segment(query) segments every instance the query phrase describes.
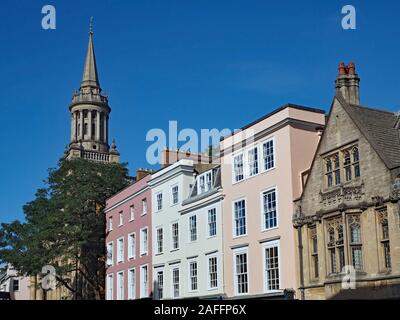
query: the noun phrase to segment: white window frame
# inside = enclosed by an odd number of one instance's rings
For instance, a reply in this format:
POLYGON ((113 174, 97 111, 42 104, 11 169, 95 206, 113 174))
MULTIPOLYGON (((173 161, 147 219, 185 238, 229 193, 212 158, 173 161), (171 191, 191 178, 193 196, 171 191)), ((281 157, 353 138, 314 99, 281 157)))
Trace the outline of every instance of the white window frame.
POLYGON ((197 259, 190 259, 188 262, 188 292, 193 293, 198 292, 199 288, 199 263, 197 259), (191 267, 190 269, 192 263, 196 263, 196 282, 197 288, 196 290, 192 290, 192 286, 191 279, 192 281, 191 274, 191 267))
POLYGON ((207 276, 207 290, 210 291, 217 290, 220 286, 219 264, 220 263, 217 252, 206 256, 207 260, 206 266, 207 268, 206 272, 207 276), (217 286, 215 287, 211 287, 210 285, 211 281, 210 272, 210 259, 213 259, 211 258, 215 258, 217 263, 217 286))
POLYGON ((165 238, 164 229, 162 226, 155 228, 155 246, 154 251, 156 254, 157 255, 163 254, 164 252, 165 247, 164 246, 165 243, 164 238, 165 238), (159 247, 159 237, 158 231, 161 230, 162 230, 162 249, 160 252, 159 247))
POLYGON ((214 174, 213 170, 210 170, 198 175, 197 179, 198 193, 198 194, 202 194, 207 192, 211 190, 213 187, 214 174), (201 181, 204 180, 204 190, 201 189, 202 184, 201 181), (210 177, 210 185, 208 185, 208 177, 210 177))
POLYGON ((197 214, 192 214, 188 216, 188 241, 189 243, 193 243, 198 241, 198 223, 197 214), (191 220, 192 219, 194 218, 195 220, 195 238, 193 241, 192 238, 191 220))
POLYGON ((128 260, 131 260, 136 259, 136 233, 134 232, 129 234, 128 235, 128 244, 127 242, 128 248, 128 260), (132 235, 133 237, 133 243, 131 243, 132 239, 132 235), (132 251, 133 248, 133 253, 132 251))
POLYGON ((274 186, 267 189, 261 191, 260 196, 261 219, 261 230, 262 232, 267 231, 271 231, 279 228, 279 211, 278 192, 278 187, 274 186), (271 228, 265 228, 264 208, 264 194, 267 193, 272 192, 270 191, 275 191, 276 205, 276 226, 271 228))
POLYGON ((232 201, 232 233, 233 239, 244 237, 246 237, 248 233, 248 220, 247 203, 247 199, 248 198, 244 197, 232 201), (235 213, 235 203, 243 201, 245 202, 245 227, 246 231, 244 234, 240 235, 236 235, 235 213))
POLYGON ((108 242, 106 247, 107 249, 107 266, 113 266, 114 264, 114 242, 112 241, 110 242, 108 242), (112 248, 111 249, 111 250, 108 249, 112 248))
POLYGON ((143 216, 147 214, 148 209, 147 198, 143 198, 145 199, 142 199, 142 212, 141 216, 143 216))
POLYGON ((117 239, 117 264, 122 263, 124 263, 125 257, 124 258, 125 253, 124 246, 125 244, 124 237, 121 237, 117 239), (122 241, 122 254, 121 251, 121 239, 122 241), (120 256, 121 254, 122 256, 122 257, 120 256))
POLYGON ((278 249, 278 262, 279 282, 280 286, 282 283, 281 261, 281 259, 280 240, 275 240, 273 241, 269 241, 262 244, 262 248, 263 268, 263 285, 264 293, 269 293, 280 292, 283 290, 268 290, 267 288, 266 265, 266 259, 265 250, 269 248, 277 247, 278 249))
POLYGON ((135 220, 135 206, 133 203, 130 207, 130 218, 129 222, 131 222, 135 220))
POLYGON ((125 286, 124 271, 119 271, 117 274, 117 300, 124 300, 125 286), (122 292, 120 289, 120 281, 122 279, 122 292), (121 276, 122 274, 122 277, 121 276))
POLYGON ((119 223, 118 227, 122 227, 124 224, 124 213, 125 212, 121 211, 119 213, 119 223))
POLYGON ((149 296, 149 269, 148 264, 146 264, 140 266, 140 298, 148 298, 149 296), (147 271, 146 276, 147 274, 146 288, 144 285, 144 271, 142 271, 146 269, 147 271), (147 289, 145 293, 144 289, 147 289))
POLYGON ((260 169, 260 149, 258 144, 247 148, 246 153, 246 171, 245 177, 249 178, 254 177, 260 174, 261 170, 260 169), (250 167, 249 156, 251 151, 254 151, 252 150, 256 150, 257 156, 257 161, 254 163, 257 163, 257 172, 255 173, 251 173, 250 167))
POLYGON ((251 145, 243 148, 239 150, 232 154, 231 159, 231 165, 232 185, 234 185, 259 175, 276 169, 277 164, 276 141, 274 135, 251 145), (273 146, 273 152, 274 166, 268 169, 265 169, 264 149, 264 145, 272 140, 273 146), (258 173, 256 174, 250 175, 249 153, 253 149, 257 149, 257 153, 258 155, 257 159, 258 167, 258 173), (235 163, 235 158, 240 157, 238 156, 242 156, 243 162, 243 180, 236 180, 235 163))
POLYGON ((176 251, 180 249, 180 243, 179 226, 179 222, 177 221, 170 223, 171 237, 171 246, 170 251, 176 251), (178 247, 176 248, 174 248, 174 238, 173 229, 173 225, 174 225, 177 224, 178 226, 178 247))
POLYGON ((261 172, 268 172, 275 169, 276 167, 276 148, 275 137, 271 137, 261 142, 261 153, 262 159, 261 164, 262 162, 262 168, 261 172), (273 158, 274 166, 268 169, 265 169, 266 163, 264 155, 264 145, 268 143, 268 142, 272 142, 273 144, 273 155, 272 153, 273 158))
POLYGON ((113 231, 113 216, 110 216, 108 220, 110 221, 108 221, 109 225, 109 229, 108 227, 109 232, 113 231))
POLYGON ((181 277, 181 270, 180 266, 173 266, 171 269, 171 295, 172 299, 178 299, 180 298, 182 293, 181 290, 181 282, 182 284, 181 277), (179 294, 176 298, 175 296, 174 283, 174 270, 178 270, 178 274, 179 276, 178 280, 179 280, 178 284, 178 288, 179 294))
POLYGON ((159 212, 163 210, 163 192, 161 191, 159 192, 157 192, 155 196, 155 206, 156 210, 154 211, 159 212), (161 196, 161 207, 159 207, 159 196, 161 196))
POLYGON ((114 275, 113 273, 109 273, 108 275, 107 273, 107 281, 106 286, 107 284, 106 300, 114 300, 114 275))
POLYGON ((211 207, 207 209, 206 229, 207 231, 207 238, 213 238, 217 237, 218 233, 218 212, 217 207, 211 207), (215 214, 215 235, 211 235, 210 233, 211 229, 210 228, 210 211, 211 211, 214 210, 215 214))
POLYGON ((132 268, 128 269, 128 300, 135 300, 136 298, 136 268, 132 268), (132 271, 133 273, 133 280, 132 277, 132 271))
POLYGON ((232 184, 236 184, 246 180, 246 176, 245 171, 246 173, 245 153, 242 151, 232 155, 232 184), (243 178, 240 180, 236 180, 235 163, 235 158, 240 157, 238 156, 242 156, 242 172, 243 178))
POLYGON ((149 250, 149 229, 147 226, 140 229, 140 256, 144 256, 148 255, 149 250), (143 235, 145 230, 146 230, 146 242, 145 244, 144 239, 143 235), (145 245, 146 244, 146 247, 145 245))
POLYGON ((180 199, 179 193, 180 189, 178 184, 174 184, 176 185, 171 186, 171 206, 174 206, 179 204, 179 197, 180 199), (178 201, 174 202, 174 189, 177 188, 177 200, 178 201))
POLYGON ((161 300, 165 299, 165 272, 164 268, 156 268, 154 271, 153 282, 158 286, 154 288, 154 295, 156 300, 161 300), (161 298, 159 295, 159 280, 158 276, 160 272, 161 273, 163 274, 163 285, 162 287, 163 295, 161 298))
POLYGON ((234 291, 236 296, 244 296, 248 295, 251 291, 250 290, 250 270, 251 270, 249 266, 250 265, 249 260, 248 246, 243 248, 239 248, 232 250, 233 256, 233 274, 234 280, 233 278, 234 287, 234 291), (239 293, 238 290, 237 272, 236 263, 236 256, 242 254, 246 254, 247 256, 247 293, 239 293))

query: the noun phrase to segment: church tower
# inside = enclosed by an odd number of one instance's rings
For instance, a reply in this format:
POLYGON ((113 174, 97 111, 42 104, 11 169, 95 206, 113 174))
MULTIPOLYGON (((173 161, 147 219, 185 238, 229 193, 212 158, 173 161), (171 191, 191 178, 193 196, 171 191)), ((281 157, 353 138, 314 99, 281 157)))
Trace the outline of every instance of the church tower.
POLYGON ((65 159, 82 158, 93 161, 118 163, 120 154, 118 153, 114 140, 110 148, 109 141, 109 117, 111 109, 108 103, 108 97, 102 94, 102 90, 100 85, 93 42, 93 27, 91 22, 89 36, 89 41, 82 81, 79 90, 74 93, 69 109, 71 114, 71 135, 70 142, 65 151, 65 159))

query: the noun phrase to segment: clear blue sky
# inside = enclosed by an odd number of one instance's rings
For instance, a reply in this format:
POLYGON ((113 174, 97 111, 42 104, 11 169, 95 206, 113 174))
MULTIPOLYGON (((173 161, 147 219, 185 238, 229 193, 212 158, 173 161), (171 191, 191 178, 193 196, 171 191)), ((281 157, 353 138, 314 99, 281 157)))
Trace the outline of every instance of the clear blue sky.
POLYGON ((89 16, 95 16, 95 45, 102 87, 109 94, 111 107, 110 138, 115 137, 123 160, 130 162, 130 168, 147 167, 145 153, 149 145, 144 138, 150 128, 167 128, 169 120, 177 120, 180 128, 238 128, 287 102, 328 109, 333 97, 338 61, 355 62, 361 79, 361 103, 396 111, 400 109, 400 18, 400 6, 398 1, 252 1, 166 0, 152 1, 70 1, 2 0, 0 6, 0 68, 1 116, 0 135, 2 144, 0 150, 0 222, 6 222, 22 218, 22 205, 33 199, 36 189, 42 186, 49 167, 55 167, 70 137, 70 119, 68 108, 73 90, 79 87, 87 44, 89 16), (54 4, 57 10, 57 31, 45 31, 41 29, 41 7, 46 4, 54 4), (341 27, 341 7, 351 3, 357 8, 357 31, 344 31, 341 27))

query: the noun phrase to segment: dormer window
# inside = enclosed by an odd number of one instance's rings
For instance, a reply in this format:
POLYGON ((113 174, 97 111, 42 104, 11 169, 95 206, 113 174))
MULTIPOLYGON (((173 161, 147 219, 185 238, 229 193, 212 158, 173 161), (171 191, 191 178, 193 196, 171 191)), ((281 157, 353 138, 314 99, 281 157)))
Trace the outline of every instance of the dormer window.
POLYGON ((198 189, 199 194, 201 194, 207 192, 212 189, 213 185, 213 171, 209 171, 207 172, 202 174, 198 176, 197 181, 199 187, 198 189))

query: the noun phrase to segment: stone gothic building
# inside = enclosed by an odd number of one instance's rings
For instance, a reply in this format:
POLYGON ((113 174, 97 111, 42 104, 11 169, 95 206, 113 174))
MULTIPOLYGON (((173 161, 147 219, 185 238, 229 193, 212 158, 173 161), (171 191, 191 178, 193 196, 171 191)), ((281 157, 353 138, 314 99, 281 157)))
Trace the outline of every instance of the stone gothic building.
POLYGON ((296 209, 293 220, 296 231, 297 271, 302 299, 359 298, 387 298, 400 297, 400 115, 395 113, 362 106, 359 99, 359 79, 353 63, 346 65, 341 62, 336 82, 336 94, 327 120, 327 124, 318 146, 301 198, 296 201, 296 209), (356 290, 343 290, 347 287, 356 290))
POLYGON ((102 94, 99 79, 93 43, 93 33, 91 29, 89 36, 89 42, 82 80, 80 88, 73 96, 69 109, 71 113, 71 141, 65 152, 65 159, 78 158, 82 158, 95 161, 112 163, 119 162, 119 153, 116 148, 115 141, 109 147, 109 116, 111 109, 108 103, 108 97, 102 94))

